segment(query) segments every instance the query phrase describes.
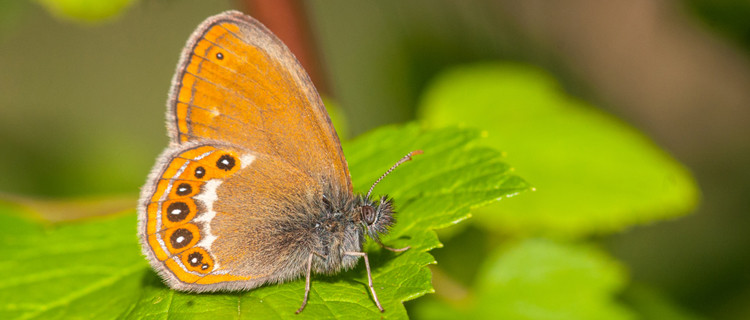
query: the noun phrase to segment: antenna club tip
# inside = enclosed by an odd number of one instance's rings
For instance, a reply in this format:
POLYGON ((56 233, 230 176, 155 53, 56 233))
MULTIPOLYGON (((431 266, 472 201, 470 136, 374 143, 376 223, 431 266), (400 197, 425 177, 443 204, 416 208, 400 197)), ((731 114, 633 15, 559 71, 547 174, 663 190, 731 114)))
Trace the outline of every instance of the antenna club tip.
POLYGON ((389 169, 379 178, 374 182, 367 193, 365 197, 369 199, 371 193, 374 188, 377 184, 394 170, 400 165, 406 162, 411 160, 413 155, 423 154, 423 150, 416 150, 411 152, 402 158, 397 162, 389 169))

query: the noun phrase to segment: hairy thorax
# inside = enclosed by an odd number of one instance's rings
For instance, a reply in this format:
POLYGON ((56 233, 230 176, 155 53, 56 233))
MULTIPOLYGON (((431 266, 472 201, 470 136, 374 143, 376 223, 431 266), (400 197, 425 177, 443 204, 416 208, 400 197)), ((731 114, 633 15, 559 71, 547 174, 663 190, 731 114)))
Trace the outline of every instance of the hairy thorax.
POLYGON ((355 265, 359 257, 345 254, 347 252, 361 252, 362 244, 364 240, 363 227, 359 221, 357 213, 355 212, 356 200, 343 198, 332 195, 328 195, 322 204, 323 208, 312 226, 311 234, 313 239, 312 243, 313 259, 313 270, 318 273, 330 274, 338 271, 343 268, 348 269, 355 265))

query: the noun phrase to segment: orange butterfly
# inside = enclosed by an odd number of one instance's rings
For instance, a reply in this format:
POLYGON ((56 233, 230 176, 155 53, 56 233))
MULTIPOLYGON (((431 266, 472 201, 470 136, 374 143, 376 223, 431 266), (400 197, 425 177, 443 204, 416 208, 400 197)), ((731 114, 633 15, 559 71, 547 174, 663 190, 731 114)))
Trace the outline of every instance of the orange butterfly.
POLYGON ((373 287, 368 257, 362 250, 365 233, 380 244, 379 238, 394 222, 392 201, 385 196, 376 201, 369 198, 372 188, 393 169, 422 151, 412 152, 398 162, 371 187, 367 195, 355 195, 339 140, 320 98, 308 76, 286 46, 258 21, 239 12, 230 11, 209 18, 201 24, 189 39, 178 65, 167 106, 167 121, 171 143, 159 157, 142 191, 139 203, 139 234, 143 250, 153 267, 172 289, 191 291, 246 290, 268 283, 282 282, 306 275, 306 289, 300 312, 306 305, 310 288, 311 271, 328 274, 353 267, 361 256, 367 268, 370 290, 377 307, 383 311, 373 287))

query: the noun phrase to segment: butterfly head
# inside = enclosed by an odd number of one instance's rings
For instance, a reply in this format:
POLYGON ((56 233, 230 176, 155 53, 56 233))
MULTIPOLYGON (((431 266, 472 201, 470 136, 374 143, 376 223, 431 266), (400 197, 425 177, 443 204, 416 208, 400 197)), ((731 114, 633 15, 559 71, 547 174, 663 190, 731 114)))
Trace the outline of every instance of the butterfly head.
POLYGON ((373 183, 368 192, 360 202, 362 205, 358 206, 359 217, 369 236, 377 241, 379 234, 386 233, 391 225, 395 223, 393 204, 392 200, 387 196, 382 196, 377 204, 370 197, 375 186, 387 176, 395 169, 403 163, 411 160, 413 155, 423 154, 422 150, 415 150, 405 156, 397 162, 378 179, 373 183))
POLYGON ((362 225, 370 237, 378 241, 378 235, 387 232, 391 225, 395 223, 393 204, 392 200, 386 196, 384 196, 376 203, 369 199, 365 198, 362 205, 358 207, 359 219, 362 225))

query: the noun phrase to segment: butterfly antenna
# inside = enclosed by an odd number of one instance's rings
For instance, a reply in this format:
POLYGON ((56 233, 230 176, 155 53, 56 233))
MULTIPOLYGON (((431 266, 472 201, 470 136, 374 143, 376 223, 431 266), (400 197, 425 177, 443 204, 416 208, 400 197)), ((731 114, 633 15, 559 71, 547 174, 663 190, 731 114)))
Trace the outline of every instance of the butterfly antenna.
POLYGON ((375 186, 381 181, 395 169, 399 166, 405 162, 412 160, 412 156, 416 155, 423 154, 423 150, 416 150, 409 153, 397 162, 378 179, 374 182, 366 195, 366 199, 370 199, 369 198, 375 186))

